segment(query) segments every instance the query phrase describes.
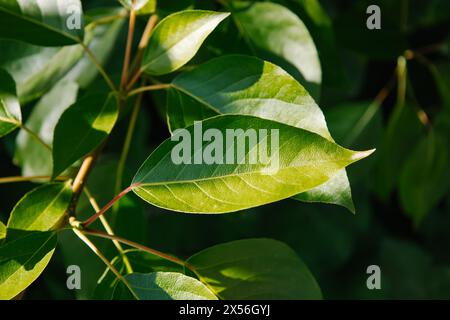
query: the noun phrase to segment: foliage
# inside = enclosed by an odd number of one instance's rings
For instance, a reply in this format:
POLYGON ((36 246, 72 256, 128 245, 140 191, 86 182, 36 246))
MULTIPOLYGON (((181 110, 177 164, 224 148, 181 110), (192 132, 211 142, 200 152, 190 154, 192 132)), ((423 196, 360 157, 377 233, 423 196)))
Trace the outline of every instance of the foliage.
POLYGON ((237 1, 158 1, 154 0, 84 1, 34 1, 0 0, 0 174, 0 298, 193 299, 307 299, 338 298, 449 298, 450 265, 448 228, 450 224, 449 169, 450 122, 449 29, 448 1, 440 0, 414 7, 401 4, 407 1, 377 1, 383 13, 382 30, 368 30, 363 23, 370 0, 355 3, 307 0, 237 1), (70 292, 59 275, 74 263, 82 269, 82 288, 70 292), (370 291, 365 287, 366 267, 378 263, 383 273, 383 291, 370 291), (227 140, 230 132, 241 132, 232 138, 249 144, 243 153, 227 140), (247 163, 256 152, 269 155, 269 162, 247 163), (252 144, 251 129, 263 137, 252 144), (182 164, 173 160, 174 149, 181 155, 182 164), (192 145, 179 148, 188 138, 192 145))

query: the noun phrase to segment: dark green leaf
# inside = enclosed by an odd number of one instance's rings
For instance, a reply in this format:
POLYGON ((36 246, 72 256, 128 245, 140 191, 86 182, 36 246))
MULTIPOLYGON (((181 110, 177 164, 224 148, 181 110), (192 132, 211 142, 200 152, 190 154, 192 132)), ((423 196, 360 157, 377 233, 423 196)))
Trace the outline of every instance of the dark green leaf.
POLYGON ((9 73, 2 69, 0 69, 0 137, 4 136, 17 128, 21 126, 21 111, 18 99, 17 100, 16 88, 14 80, 9 73))
POLYGON ((54 132, 53 147, 53 177, 57 176, 76 161, 93 151, 96 147, 104 141, 111 131, 114 126, 118 116, 117 100, 114 95, 95 94, 82 98, 64 112, 59 120, 54 132))
MULTIPOLYGON (((142 300, 217 300, 217 297, 203 284, 194 278, 186 276, 180 273, 170 272, 156 272, 148 274, 134 273, 125 276, 125 278, 129 283, 136 295, 142 300)), ((133 299, 127 288, 121 283, 116 288, 113 299, 133 299)))
POLYGON ((46 0, 45 2, 37 0, 29 0, 25 1, 13 0, 0 0, 0 37, 5 38, 16 39, 42 46, 58 46, 75 44, 81 41, 84 29, 82 8, 80 0, 46 0))
POLYGON ((196 53, 206 38, 216 27, 219 23, 230 14, 210 11, 196 10, 187 10, 172 14, 161 21, 154 30, 150 38, 149 43, 144 53, 142 65, 142 70, 146 73, 153 75, 160 75, 169 73, 178 69, 187 63, 196 53))
POLYGON ((55 232, 32 232, 25 236, 9 242, 7 242, 0 246, 0 299, 12 299, 30 285, 43 271, 52 257, 57 242, 57 238, 55 232))
POLYGON ((206 249, 188 259, 187 263, 191 266, 201 281, 207 284, 220 299, 234 299, 238 300, 247 299, 321 299, 322 295, 319 286, 308 268, 291 248, 281 242, 268 239, 248 239, 222 244, 206 249))

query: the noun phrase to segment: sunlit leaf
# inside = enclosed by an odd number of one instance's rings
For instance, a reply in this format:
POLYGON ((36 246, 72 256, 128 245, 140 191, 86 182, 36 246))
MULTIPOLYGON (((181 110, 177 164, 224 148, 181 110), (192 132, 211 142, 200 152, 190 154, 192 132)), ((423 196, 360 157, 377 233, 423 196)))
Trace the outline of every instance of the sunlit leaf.
POLYGON ((157 206, 172 210, 193 213, 223 213, 241 210, 280 200, 311 189, 327 181, 348 165, 369 155, 373 151, 355 152, 341 147, 317 134, 273 121, 250 116, 238 115, 222 115, 204 121, 174 133, 173 140, 168 139, 153 152, 140 168, 132 182, 133 191, 145 200, 157 206), (174 164, 174 146, 178 149, 187 144, 187 148, 183 152, 183 163, 174 164), (217 148, 210 164, 206 164, 201 157, 209 157, 203 150, 208 145, 217 148), (217 133, 211 143, 205 143, 201 134, 209 129, 217 133), (255 143, 249 152, 249 144, 244 137, 253 132, 255 143), (236 135, 243 139, 238 139, 232 134, 227 134, 227 130, 243 130, 236 135), (263 159, 265 154, 268 161, 258 161, 250 162, 253 157, 263 159), (238 152, 230 152, 231 148, 235 148, 238 152), (191 142, 196 141, 193 148, 191 142), (259 139, 255 136, 259 133, 259 139))
POLYGON ((0 137, 4 136, 17 128, 21 125, 21 111, 19 103, 16 92, 16 88, 14 80, 9 73, 2 69, 0 69, 0 137))
POLYGON ((32 232, 15 240, 5 243, 0 246, 0 299, 12 299, 36 280, 45 268, 50 260, 56 246, 57 238, 55 232, 32 232))
POLYGON ((146 73, 153 75, 160 75, 169 73, 178 69, 187 63, 196 53, 206 38, 222 20, 226 18, 229 14, 210 11, 194 10, 187 10, 172 14, 161 21, 154 30, 150 38, 149 43, 144 53, 142 65, 142 70, 146 73))
MULTIPOLYGON (((180 273, 170 272, 155 272, 146 274, 138 273, 133 273, 125 276, 125 278, 129 283, 132 289, 136 294, 140 300, 217 300, 217 297, 203 284, 199 281, 191 277, 189 277, 180 273)), ((133 298, 128 289, 121 283, 118 284, 114 293, 114 299, 133 299, 133 298)))

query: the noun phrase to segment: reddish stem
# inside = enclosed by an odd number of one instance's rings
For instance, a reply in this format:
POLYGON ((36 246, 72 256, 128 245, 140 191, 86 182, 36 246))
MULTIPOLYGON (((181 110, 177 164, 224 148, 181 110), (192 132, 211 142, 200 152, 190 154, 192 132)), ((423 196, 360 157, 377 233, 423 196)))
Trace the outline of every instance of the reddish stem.
POLYGON ((99 211, 93 215, 85 221, 82 224, 83 227, 87 227, 95 221, 102 215, 110 208, 114 205, 114 203, 121 199, 123 197, 138 185, 136 184, 135 184, 128 187, 122 191, 117 195, 105 206, 99 211))

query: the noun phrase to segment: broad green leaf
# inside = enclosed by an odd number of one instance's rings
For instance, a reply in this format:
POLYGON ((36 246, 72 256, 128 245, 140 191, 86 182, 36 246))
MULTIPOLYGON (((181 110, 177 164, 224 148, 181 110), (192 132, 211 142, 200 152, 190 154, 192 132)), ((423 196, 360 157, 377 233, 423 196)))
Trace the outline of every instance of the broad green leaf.
MULTIPOLYGON (((126 257, 133 269, 133 272, 142 273, 159 272, 166 271, 182 273, 184 272, 184 268, 174 263, 149 253, 135 249, 125 250, 126 257)), ((103 274, 97 282, 97 286, 95 289, 93 297, 95 299, 102 299, 107 300, 112 299, 115 287, 120 280, 111 272, 109 268, 106 268, 103 274)), ((126 275, 127 271, 125 265, 121 256, 116 256, 111 262, 122 275, 126 275)))
POLYGON ((143 199, 157 206, 171 210, 192 213, 222 213, 242 210, 287 198, 299 193, 310 190, 326 182, 346 166, 369 155, 373 151, 356 152, 343 148, 328 140, 312 132, 273 121, 245 115, 222 115, 197 123, 192 126, 174 133, 172 138, 165 141, 151 154, 138 171, 132 182, 133 191, 143 199), (214 128, 214 138, 210 144, 202 140, 202 133, 214 128), (174 157, 178 157, 180 147, 184 147, 182 164, 174 164, 174 157), (251 136, 253 131, 255 138, 251 150, 245 135, 251 136), (251 161, 250 159, 259 155, 259 159, 266 154, 268 161, 251 161), (232 132, 227 135, 227 131, 242 129, 241 133, 232 132), (210 165, 203 162, 202 158, 212 160, 210 165), (192 149, 191 142, 196 144, 192 149), (214 158, 209 153, 215 153, 214 158), (235 134, 241 138, 236 139, 235 134), (259 139, 255 136, 259 133, 259 139))
MULTIPOLYGON (((41 98, 41 100, 34 106, 31 114, 28 118, 25 125, 39 136, 50 148, 53 144, 54 129, 63 112, 76 101, 78 90, 78 84, 64 81, 57 84, 54 88, 41 98)), ((16 139, 15 160, 21 167, 23 176, 48 176, 52 174, 52 152, 36 141, 28 133, 22 130, 18 135, 16 139)))
POLYGON ((426 215, 439 201, 447 193, 450 182, 447 175, 450 168, 449 163, 448 145, 443 137, 431 130, 427 136, 422 139, 406 161, 401 173, 399 183, 399 192, 402 205, 408 215, 410 215, 415 224, 418 225, 426 215))
POLYGON ((106 139, 114 126, 118 116, 118 111, 116 97, 112 94, 108 95, 102 94, 94 94, 85 97, 79 100, 65 111, 60 118, 54 131, 53 148, 53 177, 57 176, 75 162, 91 152, 106 139))
POLYGON ((130 0, 119 0, 119 1, 123 6, 129 10, 133 9, 138 15, 143 14, 149 14, 155 12, 157 1, 155 0, 134 0, 136 1, 130 0))
MULTIPOLYGON (((206 286, 196 279, 180 273, 170 272, 156 272, 147 274, 137 273, 133 273, 125 276, 125 278, 129 283, 132 289, 141 300, 217 300, 217 298, 206 286)), ((121 283, 119 283, 114 292, 113 299, 133 299, 132 295, 126 287, 121 283)))
POLYGON ((152 75, 160 75, 169 73, 178 69, 187 63, 196 53, 208 35, 215 29, 217 25, 230 14, 210 11, 196 10, 186 10, 175 13, 163 19, 155 28, 150 38, 149 43, 144 53, 142 65, 142 70, 146 73, 152 75))
POLYGON ((18 95, 21 103, 24 104, 39 97, 43 94, 59 81, 74 64, 82 57, 83 51, 80 45, 62 47, 56 48, 42 47, 12 40, 4 40, 0 39, 0 45, 2 49, 0 52, 0 67, 5 69, 12 75, 16 82, 18 95))
POLYGON ((38 45, 47 46, 59 46, 75 44, 82 40, 84 27, 81 1, 77 0, 29 0, 25 1, 15 0, 0 0, 0 37, 20 40, 38 45))
POLYGON ((17 96, 16 92, 16 88, 14 80, 9 73, 2 69, 0 69, 0 138, 6 135, 17 128, 21 126, 21 114, 20 105, 17 96))
POLYGON ((189 258, 187 262, 192 268, 202 282, 207 284, 219 298, 240 300, 247 299, 257 300, 262 299, 321 299, 322 295, 319 286, 308 268, 292 249, 282 242, 269 239, 249 239, 220 244, 204 250, 189 258))
MULTIPOLYGON (((191 71, 180 74, 172 83, 175 90, 171 89, 168 95, 168 120, 171 130, 192 124, 194 120, 200 120, 213 114, 246 114, 276 121, 317 133, 329 140, 333 141, 328 129, 322 112, 313 99, 301 85, 291 76, 278 66, 254 57, 238 55, 231 55, 214 59, 191 71)), ((351 193, 349 182, 345 172, 335 177, 336 180, 300 196, 303 200, 320 202, 326 200, 353 210, 353 203, 347 199, 351 193)))
POLYGON ((230 7, 232 11, 232 16, 249 44, 257 54, 266 59, 274 62, 283 67, 302 83, 304 84, 310 94, 317 99, 320 97, 320 86, 322 79, 322 72, 318 52, 309 32, 303 22, 292 12, 281 5, 269 2, 248 2, 234 1, 230 7))
POLYGON ((2 239, 3 240, 6 236, 6 227, 0 220, 0 244, 2 239))
POLYGON ((57 241, 57 235, 53 232, 32 232, 25 236, 9 242, 7 242, 0 246, 0 300, 9 299, 13 298, 29 286, 34 281, 35 281, 45 268, 52 257, 57 241))
POLYGON ((63 222, 66 212, 71 200, 72 194, 70 181, 65 183, 50 183, 36 188, 26 194, 16 205, 10 215, 7 226, 8 230, 7 241, 17 238, 21 233, 33 231, 48 231, 53 229, 63 222))

